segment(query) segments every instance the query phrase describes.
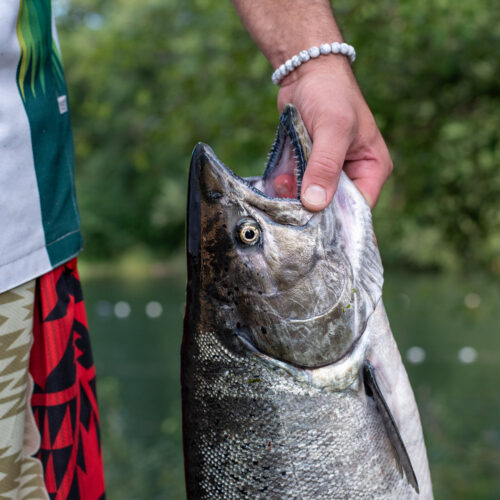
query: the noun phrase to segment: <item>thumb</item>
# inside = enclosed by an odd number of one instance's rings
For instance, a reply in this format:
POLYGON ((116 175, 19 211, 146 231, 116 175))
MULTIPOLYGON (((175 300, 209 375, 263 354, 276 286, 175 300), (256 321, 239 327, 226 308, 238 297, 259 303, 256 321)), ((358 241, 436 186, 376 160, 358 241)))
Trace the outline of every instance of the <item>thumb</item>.
POLYGON ((344 129, 342 134, 337 127, 321 127, 317 131, 314 137, 311 155, 303 178, 301 190, 301 201, 306 208, 313 211, 319 211, 327 207, 332 200, 337 187, 339 178, 342 170, 345 158, 351 139, 344 129))

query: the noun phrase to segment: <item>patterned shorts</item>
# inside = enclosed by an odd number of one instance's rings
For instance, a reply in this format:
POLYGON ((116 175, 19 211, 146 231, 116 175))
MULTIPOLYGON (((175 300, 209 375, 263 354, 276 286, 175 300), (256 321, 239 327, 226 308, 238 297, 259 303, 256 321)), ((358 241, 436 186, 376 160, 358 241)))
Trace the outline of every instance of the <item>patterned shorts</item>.
POLYGON ((96 392, 95 373, 90 346, 84 303, 75 259, 41 277, 0 295, 0 499, 104 500, 104 480, 96 392))

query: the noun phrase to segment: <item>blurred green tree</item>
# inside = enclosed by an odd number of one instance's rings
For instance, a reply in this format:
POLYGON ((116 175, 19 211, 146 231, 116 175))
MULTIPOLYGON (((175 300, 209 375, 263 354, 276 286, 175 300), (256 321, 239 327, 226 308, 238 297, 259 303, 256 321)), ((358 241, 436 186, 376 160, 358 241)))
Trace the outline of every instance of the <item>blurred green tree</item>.
MULTIPOLYGON (((228 165, 242 175, 260 175, 277 122, 276 91, 270 81, 271 67, 246 34, 229 2, 202 0, 118 0, 109 3, 96 0, 60 0, 56 5, 74 122, 77 163, 77 184, 88 256, 100 258, 112 258, 138 245, 146 245, 159 257, 182 245, 187 172, 190 152, 197 140, 208 142, 228 165)), ((359 55, 354 67, 360 84, 392 153, 396 169, 375 212, 376 231, 386 262, 433 268, 467 268, 483 266, 500 270, 500 112, 499 74, 500 16, 496 0, 382 1, 338 0, 335 13, 348 41, 356 46, 359 55)))

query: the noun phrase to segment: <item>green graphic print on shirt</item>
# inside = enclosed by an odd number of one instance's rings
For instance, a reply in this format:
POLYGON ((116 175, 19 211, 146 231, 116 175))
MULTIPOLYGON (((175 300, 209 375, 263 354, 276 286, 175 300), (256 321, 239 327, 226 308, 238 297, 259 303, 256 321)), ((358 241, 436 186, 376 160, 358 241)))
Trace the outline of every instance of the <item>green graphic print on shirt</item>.
POLYGON ((52 33, 51 0, 21 0, 17 28, 17 35, 21 50, 21 55, 17 70, 17 82, 30 125, 33 156, 40 198, 41 212, 47 250, 51 264, 55 266, 67 260, 76 254, 82 247, 73 177, 74 159, 73 142, 65 81, 59 51, 52 33))

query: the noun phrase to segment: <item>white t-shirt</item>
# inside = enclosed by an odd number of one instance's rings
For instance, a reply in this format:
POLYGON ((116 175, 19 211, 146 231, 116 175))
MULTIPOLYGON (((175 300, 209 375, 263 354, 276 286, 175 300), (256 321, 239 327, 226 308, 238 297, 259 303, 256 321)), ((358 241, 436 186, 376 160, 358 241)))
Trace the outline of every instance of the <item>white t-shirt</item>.
POLYGON ((73 144, 66 87, 50 0, 10 0, 0 2, 0 293, 45 273, 76 255, 82 247, 79 218, 73 182, 73 144))

